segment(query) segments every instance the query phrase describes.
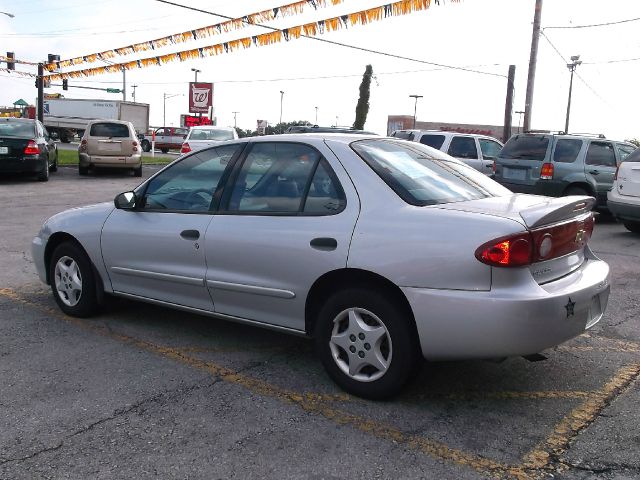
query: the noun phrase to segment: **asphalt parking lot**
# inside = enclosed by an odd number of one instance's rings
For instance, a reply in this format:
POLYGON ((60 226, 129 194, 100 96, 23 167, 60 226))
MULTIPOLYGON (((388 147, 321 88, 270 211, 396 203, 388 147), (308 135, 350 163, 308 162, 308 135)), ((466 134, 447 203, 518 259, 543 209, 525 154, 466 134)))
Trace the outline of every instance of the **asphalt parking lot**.
MULTIPOLYGON (((58 310, 48 288, 39 282, 31 260, 30 241, 46 217, 67 208, 112 199, 117 193, 131 189, 140 180, 114 171, 79 178, 76 169, 61 167, 46 184, 23 178, 0 179, 1 212, 0 263, 0 479, 61 478, 300 478, 321 479, 422 478, 455 479, 500 478, 640 478, 640 469, 640 280, 640 238, 606 216, 599 216, 591 244, 596 253, 610 263, 613 273, 611 297, 605 318, 587 334, 547 352, 548 360, 533 363, 517 357, 500 363, 474 361, 428 364, 402 396, 387 402, 364 401, 341 392, 326 376, 308 340, 115 298, 101 315, 91 319, 68 318, 58 310)), ((144 166, 144 177, 158 168, 144 166)))

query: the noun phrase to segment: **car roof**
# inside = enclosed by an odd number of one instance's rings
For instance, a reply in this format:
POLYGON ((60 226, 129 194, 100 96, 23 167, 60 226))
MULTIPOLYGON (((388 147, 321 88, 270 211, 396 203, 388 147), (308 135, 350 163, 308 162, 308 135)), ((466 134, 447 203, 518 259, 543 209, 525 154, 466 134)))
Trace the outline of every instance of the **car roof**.
POLYGON ((544 136, 564 138, 569 138, 586 140, 603 141, 608 141, 633 145, 628 142, 614 139, 608 138, 603 134, 577 133, 570 133, 547 131, 529 131, 519 133, 512 136, 513 137, 520 135, 535 136, 544 136))
POLYGON ((458 135, 474 137, 483 138, 488 138, 498 140, 494 137, 490 135, 473 133, 460 132, 456 131, 441 130, 437 130, 407 129, 393 131, 395 132, 414 133, 431 134, 454 135, 458 135))
POLYGON ((34 119, 23 118, 11 117, 0 117, 0 120, 8 122, 25 123, 35 123, 34 119))
POLYGON ((87 125, 89 125, 97 123, 111 123, 128 125, 132 125, 132 122, 128 121, 119 120, 113 119, 98 119, 94 120, 90 120, 87 125))
POLYGON ((193 126, 189 128, 192 130, 234 130, 234 128, 232 127, 227 127, 211 125, 199 125, 197 126, 193 126))

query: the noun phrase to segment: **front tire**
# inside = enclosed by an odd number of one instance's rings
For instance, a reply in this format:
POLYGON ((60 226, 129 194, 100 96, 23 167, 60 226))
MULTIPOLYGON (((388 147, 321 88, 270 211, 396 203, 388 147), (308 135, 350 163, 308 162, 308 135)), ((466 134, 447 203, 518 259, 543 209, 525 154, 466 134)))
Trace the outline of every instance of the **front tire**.
POLYGON ((53 294, 57 304, 64 313, 76 317, 87 317, 91 315, 97 310, 98 304, 96 291, 97 287, 90 260, 87 255, 77 244, 70 242, 61 243, 54 251, 49 266, 49 277, 53 294))
POLYGON ((315 342, 318 355, 329 375, 341 388, 350 393, 368 399, 383 399, 397 394, 410 378, 420 360, 416 337, 410 312, 385 296, 363 289, 349 289, 333 294, 319 311, 315 331, 315 342))
POLYGON ((640 222, 627 221, 623 223, 626 229, 634 233, 640 233, 640 222))

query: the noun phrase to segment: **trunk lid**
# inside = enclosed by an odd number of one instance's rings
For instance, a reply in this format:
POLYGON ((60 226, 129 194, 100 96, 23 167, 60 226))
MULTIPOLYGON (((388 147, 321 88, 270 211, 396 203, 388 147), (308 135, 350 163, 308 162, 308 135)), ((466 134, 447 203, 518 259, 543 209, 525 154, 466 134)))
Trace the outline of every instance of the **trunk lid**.
POLYGON ((22 159, 24 150, 30 140, 33 140, 33 137, 29 138, 3 137, 0 137, 0 161, 7 160, 15 160, 22 159))
POLYGON ((520 224, 522 232, 529 232, 535 259, 528 267, 535 280, 540 284, 549 282, 564 276, 579 268, 585 260, 585 248, 593 228, 593 218, 591 212, 596 200, 586 196, 574 196, 554 198, 523 194, 514 194, 508 197, 494 197, 477 200, 440 205, 437 207, 449 210, 455 210, 508 218, 520 224), (548 256, 549 259, 540 259, 538 254, 542 251, 542 242, 546 237, 550 238, 553 253, 548 256))

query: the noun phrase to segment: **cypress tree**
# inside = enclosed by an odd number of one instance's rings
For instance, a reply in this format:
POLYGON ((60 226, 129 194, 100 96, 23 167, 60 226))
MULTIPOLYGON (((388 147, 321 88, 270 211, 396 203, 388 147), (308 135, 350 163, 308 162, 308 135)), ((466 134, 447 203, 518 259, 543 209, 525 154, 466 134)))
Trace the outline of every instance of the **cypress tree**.
POLYGON ((362 130, 364 127, 369 109, 370 87, 372 73, 372 66, 367 64, 359 89, 359 98, 356 107, 356 114, 355 121, 353 125, 354 129, 362 130))

